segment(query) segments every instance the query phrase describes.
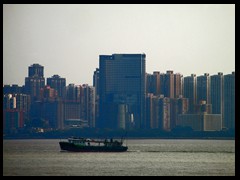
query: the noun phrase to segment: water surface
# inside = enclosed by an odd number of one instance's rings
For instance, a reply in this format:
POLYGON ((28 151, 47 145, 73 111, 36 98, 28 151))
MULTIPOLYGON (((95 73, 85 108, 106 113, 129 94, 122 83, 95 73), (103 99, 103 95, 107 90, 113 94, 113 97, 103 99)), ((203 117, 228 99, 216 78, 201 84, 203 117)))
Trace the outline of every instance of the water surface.
POLYGON ((155 139, 127 140, 128 151, 120 153, 89 153, 61 152, 58 144, 59 140, 55 139, 49 140, 3 140, 3 176, 9 176, 22 175, 59 176, 63 175, 68 176, 114 176, 129 176, 133 175, 140 176, 220 176, 235 176, 235 140, 167 140, 155 139))

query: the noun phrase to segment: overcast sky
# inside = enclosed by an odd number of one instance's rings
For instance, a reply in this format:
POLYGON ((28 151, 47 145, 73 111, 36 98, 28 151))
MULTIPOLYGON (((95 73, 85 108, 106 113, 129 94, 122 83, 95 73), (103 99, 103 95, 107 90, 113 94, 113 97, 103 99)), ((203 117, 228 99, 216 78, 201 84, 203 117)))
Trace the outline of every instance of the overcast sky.
POLYGON ((66 78, 67 84, 72 83, 77 85, 86 83, 92 86, 92 80, 93 72, 99 65, 99 56, 104 54, 109 55, 116 53, 146 53, 146 69, 149 74, 155 71, 159 71, 164 74, 167 70, 172 70, 176 73, 180 73, 184 76, 188 76, 193 73, 200 75, 206 72, 211 75, 221 72, 228 74, 235 70, 235 5, 228 4, 220 5, 211 4, 201 5, 121 5, 27 5, 11 5, 5 4, 3 7, 3 84, 13 84, 24 85, 25 77, 28 77, 28 67, 34 63, 38 63, 44 67, 44 74, 45 78, 50 77, 56 73, 62 77, 66 78))

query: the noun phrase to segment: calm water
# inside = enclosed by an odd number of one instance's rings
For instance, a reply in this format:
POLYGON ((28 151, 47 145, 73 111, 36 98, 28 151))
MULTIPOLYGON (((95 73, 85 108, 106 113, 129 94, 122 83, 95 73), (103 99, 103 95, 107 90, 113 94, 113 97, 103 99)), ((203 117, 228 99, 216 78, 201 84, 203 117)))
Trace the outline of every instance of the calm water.
POLYGON ((147 175, 152 176, 183 176, 194 175, 235 176, 235 140, 161 140, 157 139, 151 140, 127 140, 127 144, 129 148, 127 152, 119 153, 83 153, 61 152, 58 144, 59 140, 54 140, 3 140, 3 175, 39 175, 43 176, 56 175, 79 176, 99 176, 97 175, 110 176, 115 175, 119 176, 132 175, 143 176, 147 175))

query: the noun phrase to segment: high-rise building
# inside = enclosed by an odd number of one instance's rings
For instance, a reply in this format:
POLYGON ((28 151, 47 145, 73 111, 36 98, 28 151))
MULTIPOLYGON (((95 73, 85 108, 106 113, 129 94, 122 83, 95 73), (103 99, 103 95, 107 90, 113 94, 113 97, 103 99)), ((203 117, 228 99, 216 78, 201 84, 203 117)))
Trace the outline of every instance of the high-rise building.
POLYGON ((212 104, 206 104, 206 101, 200 101, 196 106, 196 113, 194 114, 179 114, 178 117, 177 125, 179 126, 186 127, 190 127, 194 130, 199 131, 218 131, 222 130, 222 121, 221 114, 212 114, 211 105, 212 104))
POLYGON ((46 86, 43 87, 45 88, 41 88, 40 93, 40 99, 44 101, 55 101, 57 98, 57 91, 49 86, 50 85, 46 85, 46 86))
POLYGON ((146 100, 146 128, 152 128, 153 126, 153 98, 155 96, 151 93, 147 93, 146 100))
POLYGON ((153 83, 154 81, 153 87, 153 91, 154 95, 160 95, 160 72, 158 71, 154 71, 153 74, 153 83))
MULTIPOLYGON (((62 100, 50 100, 49 97, 49 93, 45 94, 48 98, 41 101, 36 101, 32 103, 31 107, 31 111, 30 111, 32 122, 31 126, 36 127, 46 128, 63 129, 64 127, 64 111, 63 104, 62 100)), ((45 89, 45 90, 49 91, 46 89, 45 89)))
POLYGON ((152 126, 153 124, 152 128, 158 128, 162 130, 169 131, 171 127, 170 120, 171 122, 170 115, 171 115, 170 110, 171 112, 170 105, 170 98, 166 97, 165 97, 162 95, 158 96, 154 96, 153 99, 153 107, 152 114, 153 112, 152 126))
POLYGON ((3 109, 16 109, 16 97, 12 94, 4 94, 3 97, 3 109))
POLYGON ((153 94, 149 93, 146 98, 146 120, 147 128, 164 130, 167 131, 169 131, 171 127, 171 121, 170 116, 172 119, 171 114, 171 109, 170 98, 166 97, 163 95, 154 96, 153 94))
POLYGON ((66 79, 64 78, 62 78, 58 75, 54 75, 50 78, 47 78, 47 85, 48 85, 52 88, 56 90, 57 90, 58 97, 63 97, 64 93, 64 89, 66 85, 66 79))
POLYGON ((30 106, 30 96, 25 94, 5 94, 3 97, 3 109, 15 109, 22 110, 27 113, 28 113, 30 106))
POLYGON ((220 72, 216 75, 214 75, 210 76, 211 85, 210 86, 211 101, 212 107, 212 114, 221 114, 223 120, 223 73, 220 72))
POLYGON ((81 119, 86 120, 88 123, 89 127, 95 127, 95 88, 92 86, 86 85, 88 84, 83 84, 81 87, 81 110, 80 108, 81 114, 81 119))
POLYGON ((64 116, 63 121, 64 119, 64 124, 67 124, 67 121, 72 121, 74 120, 79 121, 81 118, 81 106, 80 102, 76 101, 64 101, 64 116))
POLYGON ((73 124, 75 124, 81 121, 81 86, 79 85, 75 85, 72 83, 65 87, 64 94, 63 108, 63 112, 64 116, 63 115, 64 127, 66 128, 70 122, 73 124))
POLYGON ((201 101, 196 105, 195 106, 195 113, 198 114, 204 114, 202 113, 212 114, 212 104, 206 104, 206 101, 201 101))
POLYGON ((8 85, 4 85, 3 88, 3 94, 23 94, 24 92, 24 88, 20 86, 19 86, 16 84, 12 84, 12 86, 8 85))
POLYGON ((178 126, 192 128, 192 130, 197 131, 218 131, 222 130, 221 115, 219 114, 210 114, 204 113, 206 114, 180 114, 178 118, 179 119, 177 123, 178 126))
POLYGON ((24 126, 24 112, 23 110, 15 109, 5 109, 7 110, 3 110, 3 132, 9 133, 13 132, 17 132, 17 129, 25 127, 24 126))
POLYGON ((44 87, 45 83, 44 72, 44 67, 38 64, 34 64, 30 66, 29 65, 29 70, 28 74, 29 76, 25 78, 25 89, 27 95, 28 93, 31 97, 31 100, 32 102, 39 99, 40 97, 40 89, 44 87))
POLYGON ((64 99, 67 101, 76 101, 80 102, 81 94, 80 96, 81 92, 81 88, 80 84, 79 86, 76 86, 72 83, 65 87, 64 94, 64 99))
POLYGON ((224 75, 224 98, 223 96, 224 102, 224 112, 223 127, 225 127, 229 129, 235 129, 235 72, 231 72, 233 73, 231 74, 224 75))
MULTIPOLYGON (((160 106, 159 104, 160 98, 164 98, 164 96, 162 95, 158 96, 154 96, 150 95, 150 99, 149 99, 151 103, 151 109, 149 109, 150 111, 147 110, 147 116, 150 117, 150 128, 154 129, 159 128, 160 128, 162 123, 160 121, 161 116, 162 118, 162 114, 160 114, 160 106)), ((147 104, 148 106, 148 102, 147 100, 147 104)))
POLYGON ((210 78, 209 73, 204 73, 204 75, 200 76, 197 77, 197 103, 195 104, 199 104, 201 100, 202 101, 206 101, 207 104, 211 104, 210 97, 210 78))
POLYGON ((166 74, 160 74, 160 93, 164 95, 164 97, 174 98, 174 76, 173 71, 167 71, 166 74))
POLYGON ((44 67, 38 64, 34 64, 28 67, 28 77, 44 77, 44 67))
POLYGON ((16 130, 19 128, 23 128, 25 124, 29 117, 30 101, 30 96, 25 94, 4 94, 3 97, 3 126, 4 131, 15 130, 16 130))
POLYGON ((182 75, 180 73, 176 73, 175 75, 174 73, 174 98, 179 98, 180 95, 182 95, 182 75))
POLYGON ((196 76, 195 74, 191 74, 191 76, 184 77, 183 92, 183 96, 186 98, 188 98, 189 106, 189 113, 192 114, 194 113, 194 107, 196 103, 196 76))
POLYGON ((25 94, 15 94, 16 98, 16 108, 20 110, 23 110, 25 114, 28 114, 30 110, 30 96, 25 94))
POLYGON ((115 128, 121 128, 124 123, 128 127, 129 124, 134 125, 135 128, 145 127, 146 123, 145 118, 145 97, 146 93, 145 76, 145 54, 114 54, 112 55, 100 55, 99 60, 100 67, 99 70, 100 74, 99 78, 100 86, 100 118, 98 126, 102 127, 115 128), (121 124, 121 127, 118 126, 121 124))
POLYGON ((177 123, 179 114, 187 114, 188 112, 188 98, 184 98, 181 96, 179 96, 179 98, 170 99, 170 110, 171 108, 170 114, 171 112, 170 117, 171 117, 170 120, 171 120, 170 123, 170 127, 171 129, 175 128, 175 127, 177 123))
POLYGON ((99 68, 96 68, 95 72, 94 70, 93 81, 93 86, 95 87, 96 95, 97 96, 99 96, 99 68))
POLYGON ((153 93, 155 95, 160 95, 160 72, 156 71, 154 71, 153 74, 146 74, 146 92, 149 93, 153 93))
POLYGON ((152 89, 153 85, 152 74, 148 73, 145 74, 146 81, 145 79, 146 83, 146 94, 154 93, 153 92, 153 87, 152 89))
POLYGON ((95 124, 97 124, 96 122, 100 121, 99 120, 99 78, 100 74, 99 72, 99 68, 96 68, 95 72, 94 70, 93 81, 93 85, 95 88, 95 124))

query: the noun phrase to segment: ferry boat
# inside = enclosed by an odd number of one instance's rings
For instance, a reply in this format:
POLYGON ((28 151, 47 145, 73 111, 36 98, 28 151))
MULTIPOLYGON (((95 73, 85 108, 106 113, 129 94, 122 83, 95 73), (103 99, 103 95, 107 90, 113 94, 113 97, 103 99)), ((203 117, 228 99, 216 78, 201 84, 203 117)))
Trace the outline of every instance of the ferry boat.
POLYGON ((59 143, 61 150, 65 151, 80 152, 123 152, 127 151, 128 147, 127 146, 123 146, 123 142, 121 138, 121 141, 111 139, 99 140, 95 140, 87 138, 70 137, 69 139, 68 137, 68 141, 60 141, 59 143))

